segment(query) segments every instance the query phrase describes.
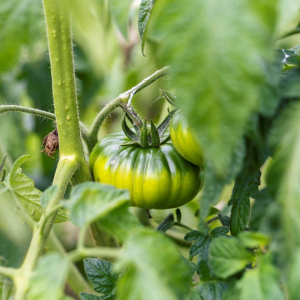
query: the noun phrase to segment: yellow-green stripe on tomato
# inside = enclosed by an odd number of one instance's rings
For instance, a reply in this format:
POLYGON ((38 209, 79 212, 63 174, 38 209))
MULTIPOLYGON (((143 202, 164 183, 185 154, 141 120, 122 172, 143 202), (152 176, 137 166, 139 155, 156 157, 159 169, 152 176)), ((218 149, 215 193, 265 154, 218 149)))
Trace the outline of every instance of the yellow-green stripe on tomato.
POLYGON ((183 157, 190 162, 199 166, 203 166, 203 153, 201 147, 194 134, 189 126, 187 121, 180 110, 179 112, 178 110, 172 118, 170 130, 171 139, 176 149, 181 155, 183 157))
POLYGON ((149 209, 162 209, 173 208, 181 206, 192 200, 196 195, 200 189, 201 185, 200 178, 200 168, 181 157, 174 147, 171 141, 161 145, 157 148, 143 148, 131 145, 121 146, 130 140, 122 133, 116 133, 107 136, 100 141, 93 150, 90 157, 90 167, 94 175, 95 181, 113 185, 118 188, 127 189, 131 192, 131 205, 134 206, 149 209))

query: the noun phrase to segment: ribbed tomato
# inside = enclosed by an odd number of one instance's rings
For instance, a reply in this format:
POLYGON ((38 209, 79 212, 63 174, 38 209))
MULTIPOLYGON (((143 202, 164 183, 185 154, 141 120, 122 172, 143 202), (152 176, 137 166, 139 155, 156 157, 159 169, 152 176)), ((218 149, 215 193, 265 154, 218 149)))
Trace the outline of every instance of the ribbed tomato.
POLYGON ((172 118, 170 129, 171 139, 176 149, 185 159, 194 164, 201 166, 203 165, 203 153, 201 147, 198 142, 194 134, 189 126, 187 121, 184 117, 181 111, 177 111, 172 118))
POLYGON ((200 176, 200 168, 181 157, 174 147, 171 141, 166 142, 157 147, 152 147, 144 148, 134 145, 123 145, 131 141, 122 133, 117 133, 106 136, 95 147, 90 156, 90 167, 94 175, 95 181, 114 185, 118 188, 128 189, 131 193, 131 205, 134 206, 149 209, 163 209, 179 207, 192 200, 196 195, 201 187, 200 176))

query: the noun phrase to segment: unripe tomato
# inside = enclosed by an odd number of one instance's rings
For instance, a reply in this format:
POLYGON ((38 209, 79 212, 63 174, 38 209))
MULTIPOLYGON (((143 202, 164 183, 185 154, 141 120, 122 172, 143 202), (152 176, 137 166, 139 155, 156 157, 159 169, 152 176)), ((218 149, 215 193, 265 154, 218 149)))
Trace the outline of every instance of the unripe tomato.
POLYGON ((189 126, 187 121, 181 112, 177 111, 173 117, 171 122, 170 131, 171 139, 176 149, 181 155, 183 157, 190 162, 196 165, 203 166, 203 153, 201 147, 198 142, 194 134, 189 126))
POLYGON ((128 189, 131 193, 131 205, 142 208, 151 209, 165 209, 178 207, 185 204, 193 199, 201 188, 200 175, 200 168, 181 157, 174 147, 171 141, 165 143, 156 148, 151 147, 147 148, 143 148, 131 145, 122 146, 130 141, 123 133, 116 133, 107 136, 98 143, 93 150, 90 157, 90 167, 94 175, 95 181, 113 185, 119 188, 128 189))

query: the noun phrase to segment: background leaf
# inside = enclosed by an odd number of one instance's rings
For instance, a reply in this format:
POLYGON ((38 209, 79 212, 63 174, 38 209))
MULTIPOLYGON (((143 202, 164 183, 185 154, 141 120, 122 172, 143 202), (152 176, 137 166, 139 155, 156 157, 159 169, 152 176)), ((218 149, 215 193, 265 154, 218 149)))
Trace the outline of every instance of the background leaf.
POLYGON ((270 238, 262 233, 258 232, 253 232, 249 231, 247 232, 242 232, 239 234, 239 238, 248 248, 252 248, 260 246, 265 246, 270 242, 270 238))
POLYGON ((156 230, 161 232, 166 233, 166 231, 170 229, 174 224, 175 223, 174 218, 174 216, 171 212, 170 215, 169 213, 165 219, 164 219, 162 223, 160 223, 156 229, 156 230))
POLYGON ((210 299, 217 300, 222 300, 223 298, 224 293, 225 293, 228 287, 228 283, 224 282, 217 281, 214 281, 210 282, 205 282, 199 286, 199 293, 202 299, 205 300, 212 300, 210 299))
POLYGON ((209 262, 212 269, 213 273, 222 278, 226 278, 244 269, 246 265, 250 262, 254 260, 254 256, 248 251, 244 247, 242 243, 235 238, 220 237, 213 240, 210 246, 209 253, 209 262))
POLYGON ((229 167, 233 151, 240 141, 251 113, 260 109, 263 89, 265 83, 266 65, 274 55, 272 48, 272 37, 275 24, 276 11, 277 7, 274 1, 255 2, 248 0, 225 1, 219 0, 213 2, 209 0, 201 1, 194 0, 187 2, 176 0, 157 2, 151 23, 153 27, 150 31, 155 41, 160 45, 156 52, 156 56, 160 62, 171 65, 170 73, 177 102, 183 109, 195 131, 204 150, 204 156, 213 163, 214 169, 219 173, 223 173, 229 167), (242 40, 235 38, 239 36, 243 36, 242 40))
POLYGON ((240 300, 263 300, 267 299, 282 300, 286 299, 283 292, 280 288, 278 282, 278 276, 277 271, 270 262, 270 257, 266 256, 260 258, 257 268, 251 270, 247 270, 244 274, 242 278, 237 284, 237 286, 240 290, 240 300))
POLYGON ((141 49, 143 56, 144 54, 144 49, 149 22, 156 0, 142 0, 140 5, 138 21, 138 28, 141 39, 141 49))
POLYGON ((49 253, 40 258, 32 276, 30 279, 30 287, 26 300, 38 300, 42 299, 47 300, 60 299, 63 295, 63 289, 68 272, 69 261, 64 258, 56 253, 49 253))
POLYGON ((189 293, 190 275, 189 267, 182 258, 175 246, 169 239, 160 233, 143 228, 141 228, 134 231, 126 242, 117 266, 118 271, 122 270, 125 265, 126 267, 125 272, 119 280, 117 287, 117 295, 118 299, 145 300, 161 299, 170 300, 181 299, 189 293))
POLYGON ((64 204, 70 209, 72 222, 79 227, 83 227, 96 220, 104 217, 115 210, 120 208, 125 204, 129 204, 130 198, 129 191, 116 188, 110 185, 93 182, 88 182, 77 185, 73 188, 70 197, 70 199, 64 204))
POLYGON ((110 0, 109 2, 110 8, 110 12, 113 18, 119 29, 125 38, 127 38, 127 30, 129 18, 129 14, 130 6, 131 5, 133 1, 131 0, 110 0))

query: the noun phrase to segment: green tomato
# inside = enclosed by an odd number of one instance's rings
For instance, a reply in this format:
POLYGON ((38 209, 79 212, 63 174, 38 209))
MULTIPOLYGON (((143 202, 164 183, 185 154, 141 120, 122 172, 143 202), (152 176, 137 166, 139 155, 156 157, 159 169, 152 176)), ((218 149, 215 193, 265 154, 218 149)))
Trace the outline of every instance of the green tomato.
POLYGON ((171 141, 161 145, 157 148, 143 148, 129 145, 121 146, 130 140, 122 133, 115 133, 105 137, 96 145, 91 154, 89 163, 94 176, 95 181, 113 185, 118 188, 127 189, 131 192, 131 205, 142 208, 151 209, 165 209, 178 207, 185 204, 193 199, 201 188, 200 173, 200 168, 190 163, 180 156, 174 147, 171 141))
POLYGON ((183 157, 190 162, 196 165, 203 166, 203 154, 202 149, 197 140, 194 133, 191 130, 186 119, 184 117, 181 111, 175 113, 175 114, 172 118, 170 130, 171 139, 176 149, 181 155, 183 157))

